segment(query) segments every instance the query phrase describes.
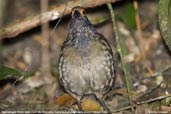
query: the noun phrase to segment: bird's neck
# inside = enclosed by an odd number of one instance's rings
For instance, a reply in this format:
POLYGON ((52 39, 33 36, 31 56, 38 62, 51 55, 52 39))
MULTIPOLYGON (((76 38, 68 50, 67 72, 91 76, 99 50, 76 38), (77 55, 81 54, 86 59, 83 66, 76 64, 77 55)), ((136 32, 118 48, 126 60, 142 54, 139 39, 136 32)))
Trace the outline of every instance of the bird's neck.
POLYGON ((90 22, 88 19, 89 18, 84 18, 84 19, 80 17, 81 18, 76 19, 72 19, 70 23, 69 33, 71 34, 80 33, 80 34, 85 33, 89 33, 87 34, 91 33, 94 33, 95 32, 95 28, 94 27, 90 22))

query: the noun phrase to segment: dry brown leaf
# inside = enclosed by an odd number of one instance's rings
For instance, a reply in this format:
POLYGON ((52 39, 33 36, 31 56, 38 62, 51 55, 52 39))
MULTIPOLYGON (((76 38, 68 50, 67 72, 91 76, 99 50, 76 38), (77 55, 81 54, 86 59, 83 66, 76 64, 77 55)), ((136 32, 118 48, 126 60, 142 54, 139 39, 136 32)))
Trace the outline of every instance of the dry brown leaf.
POLYGON ((84 111, 100 111, 100 104, 97 102, 90 99, 83 99, 82 102, 82 107, 84 111))
POLYGON ((62 94, 62 95, 55 98, 54 103, 57 105, 64 107, 71 107, 74 102, 76 102, 76 101, 73 97, 66 93, 62 94))

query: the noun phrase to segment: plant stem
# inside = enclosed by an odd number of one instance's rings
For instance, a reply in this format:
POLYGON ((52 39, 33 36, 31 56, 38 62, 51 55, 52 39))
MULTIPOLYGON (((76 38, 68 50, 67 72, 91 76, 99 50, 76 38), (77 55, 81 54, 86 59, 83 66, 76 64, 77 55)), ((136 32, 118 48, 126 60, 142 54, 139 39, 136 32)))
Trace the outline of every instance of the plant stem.
POLYGON ((117 47, 117 50, 120 56, 121 60, 121 66, 124 73, 125 80, 128 94, 129 97, 128 97, 131 104, 131 91, 130 78, 127 71, 126 66, 124 59, 123 47, 122 47, 121 43, 121 39, 120 39, 116 24, 114 11, 112 7, 112 4, 110 3, 108 3, 107 6, 110 12, 111 17, 113 25, 113 30, 115 34, 116 41, 117 45, 116 43, 117 47))

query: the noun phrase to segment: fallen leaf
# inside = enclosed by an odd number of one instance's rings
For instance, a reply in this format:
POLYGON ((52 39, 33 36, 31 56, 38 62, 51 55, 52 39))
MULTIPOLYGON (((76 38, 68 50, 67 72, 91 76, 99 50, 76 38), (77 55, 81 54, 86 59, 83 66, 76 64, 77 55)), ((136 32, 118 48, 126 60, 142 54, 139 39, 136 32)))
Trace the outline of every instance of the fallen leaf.
POLYGON ((64 107, 71 107, 74 102, 76 102, 76 101, 73 97, 66 93, 62 94, 62 95, 55 98, 54 103, 57 105, 64 107))
POLYGON ((81 104, 84 111, 99 111, 100 109, 100 104, 97 102, 90 99, 83 99, 82 102, 82 104, 81 104))

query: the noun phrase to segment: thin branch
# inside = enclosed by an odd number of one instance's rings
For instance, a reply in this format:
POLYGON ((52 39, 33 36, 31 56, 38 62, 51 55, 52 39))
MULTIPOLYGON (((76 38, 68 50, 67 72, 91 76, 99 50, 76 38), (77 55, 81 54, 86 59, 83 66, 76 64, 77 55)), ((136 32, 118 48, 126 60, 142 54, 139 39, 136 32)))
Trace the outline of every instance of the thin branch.
MULTIPOLYGON (((52 9, 48 11, 41 14, 40 14, 33 16, 26 17, 26 18, 21 20, 21 19, 16 22, 17 23, 11 24, 1 29, 0 30, 0 39, 7 38, 15 37, 16 36, 22 33, 31 29, 40 25, 43 20, 44 24, 46 22, 55 20, 62 16, 63 10, 62 10, 65 6, 65 4, 61 4, 63 5, 56 6, 52 9)), ((98 0, 100 1, 94 0, 85 0, 87 1, 80 0, 76 0, 78 1, 73 0, 68 2, 68 6, 66 10, 64 15, 66 15, 70 13, 72 8, 75 6, 82 6, 86 8, 90 7, 94 7, 102 5, 111 2, 115 2, 120 0, 98 0)), ((54 7, 53 5, 52 7, 54 7)))
POLYGON ((138 11, 138 5, 137 0, 134 0, 133 3, 133 5, 135 9, 136 13, 135 17, 136 23, 138 34, 138 38, 139 44, 141 55, 143 60, 145 60, 145 54, 143 42, 142 30, 141 29, 140 19, 138 11))
POLYGON ((145 101, 140 102, 136 102, 134 106, 129 106, 131 105, 127 106, 126 106, 122 108, 115 110, 114 113, 121 112, 122 111, 131 109, 133 107, 138 107, 136 106, 150 103, 157 101, 160 101, 167 98, 171 97, 170 93, 169 95, 161 96, 155 98, 149 99, 145 101))
MULTIPOLYGON (((49 31, 49 24, 48 22, 44 23, 42 21, 42 27, 41 25, 42 29, 42 36, 43 40, 42 51, 42 59, 41 70, 43 75, 42 79, 43 78, 46 84, 48 80, 49 81, 48 79, 50 79, 49 77, 51 76, 50 67, 50 59, 49 54, 50 56, 49 52, 49 48, 50 42, 49 38, 50 40, 49 34, 50 36, 49 31)), ((46 12, 48 9, 48 0, 41 0, 41 12, 46 12)))
POLYGON ((120 112, 131 109, 133 107, 129 105, 130 106, 127 106, 116 110, 112 113, 116 113, 120 112))
POLYGON ((171 97, 171 95, 164 95, 166 96, 161 96, 154 98, 144 101, 140 102, 137 102, 137 105, 140 105, 149 103, 162 100, 167 98, 170 97, 171 97))
POLYGON ((148 95, 157 89, 160 88, 163 83, 162 81, 160 84, 153 88, 148 90, 143 94, 137 97, 136 100, 137 101, 138 101, 144 97, 148 95))

